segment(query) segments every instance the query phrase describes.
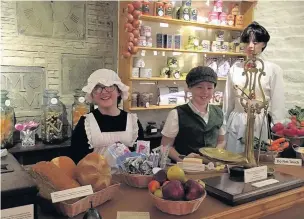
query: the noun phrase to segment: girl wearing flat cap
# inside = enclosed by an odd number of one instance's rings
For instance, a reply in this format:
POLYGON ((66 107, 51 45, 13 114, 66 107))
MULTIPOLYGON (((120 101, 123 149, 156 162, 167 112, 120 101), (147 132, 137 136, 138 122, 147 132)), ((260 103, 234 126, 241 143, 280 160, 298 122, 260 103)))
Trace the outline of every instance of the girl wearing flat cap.
MULTIPOLYGON (((244 70, 244 62, 236 62, 231 68, 227 78, 223 103, 223 110, 225 118, 227 122, 227 139, 226 137, 227 145, 226 149, 235 153, 244 153, 245 147, 243 139, 245 136, 247 121, 247 115, 240 103, 240 99, 236 97, 241 95, 241 91, 233 89, 236 85, 241 88, 243 88, 245 84, 246 78, 243 74, 244 70)), ((277 65, 268 61, 263 60, 264 64, 264 71, 266 75, 261 77, 261 83, 266 99, 269 103, 269 116, 272 123, 284 122, 285 112, 284 84, 283 81, 283 70, 277 65)), ((265 28, 256 22, 254 22, 245 29, 241 35, 241 42, 245 44, 245 51, 248 58, 252 58, 254 55, 259 56, 265 49, 270 38, 269 34, 265 28)), ((263 141, 267 141, 270 136, 268 136, 268 129, 269 127, 263 110, 261 114, 256 114, 254 130, 254 136, 261 139, 263 141)), ((257 85, 256 86, 256 100, 262 100, 262 94, 257 85)), ((262 68, 261 62, 257 62, 257 68, 262 68)))
POLYGON ((223 114, 221 109, 214 105, 210 105, 209 103, 214 93, 217 82, 217 74, 209 67, 200 66, 190 70, 186 78, 186 82, 189 90, 192 94, 191 100, 186 104, 177 107, 171 111, 168 116, 162 132, 162 145, 170 145, 169 157, 176 162, 181 161, 180 155, 185 155, 189 157, 197 157, 199 148, 206 147, 218 147, 223 148, 225 145, 224 139, 225 131, 223 124, 223 114))
POLYGON ((93 151, 102 154, 105 148, 117 142, 120 142, 127 146, 132 147, 134 143, 137 139, 143 139, 144 135, 143 129, 138 119, 136 114, 128 113, 118 108, 118 105, 121 100, 126 100, 128 96, 129 87, 122 83, 116 72, 108 69, 99 69, 90 75, 87 85, 82 89, 86 94, 86 100, 98 106, 98 108, 85 116, 81 117, 73 132, 71 140, 71 153, 70 157, 77 163, 79 161, 89 153, 93 151))

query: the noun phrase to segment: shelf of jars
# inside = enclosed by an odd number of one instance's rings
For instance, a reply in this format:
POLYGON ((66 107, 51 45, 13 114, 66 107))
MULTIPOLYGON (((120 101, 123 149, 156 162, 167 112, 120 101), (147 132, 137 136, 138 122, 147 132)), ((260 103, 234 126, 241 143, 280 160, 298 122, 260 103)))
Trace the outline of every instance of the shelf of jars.
POLYGON ((164 17, 147 15, 143 15, 139 18, 144 21, 156 22, 160 22, 164 23, 180 25, 187 26, 192 26, 204 28, 209 29, 218 29, 223 30, 238 31, 242 31, 243 29, 243 27, 239 27, 224 25, 220 25, 204 23, 200 22, 183 20, 175 19, 164 17))
POLYGON ((234 52, 222 51, 214 52, 210 51, 192 50, 181 49, 165 48, 147 47, 140 46, 138 47, 134 47, 138 50, 156 51, 163 52, 168 52, 185 53, 200 53, 208 55, 217 56, 233 56, 244 57, 247 55, 241 52, 234 52))
POLYGON ((176 101, 175 95, 170 96, 172 91, 181 94, 185 88, 185 78, 190 69, 196 66, 202 65, 211 67, 217 74, 219 83, 218 90, 214 95, 219 97, 223 94, 226 78, 230 68, 235 62, 247 59, 244 51, 245 45, 240 42, 241 31, 252 22, 254 3, 250 1, 211 1, 210 5, 203 2, 186 0, 178 2, 164 1, 121 2, 120 7, 119 46, 120 52, 119 67, 120 77, 130 88, 131 99, 124 102, 124 109, 132 111, 167 109, 172 109, 181 103, 182 96, 176 101), (149 107, 145 107, 145 102, 149 102, 149 107))

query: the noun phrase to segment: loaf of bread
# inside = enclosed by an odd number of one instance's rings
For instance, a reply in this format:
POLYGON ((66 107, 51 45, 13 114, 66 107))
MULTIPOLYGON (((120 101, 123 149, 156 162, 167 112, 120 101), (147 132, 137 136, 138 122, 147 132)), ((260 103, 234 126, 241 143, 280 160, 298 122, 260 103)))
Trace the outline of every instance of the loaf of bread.
POLYGON ((48 182, 58 191, 79 187, 80 185, 77 181, 66 175, 65 171, 61 169, 53 163, 51 162, 41 161, 32 166, 32 171, 33 171, 39 174, 48 182))
POLYGON ((105 158, 101 155, 93 152, 89 154, 81 160, 79 162, 76 167, 75 174, 77 180, 82 186, 87 185, 91 185, 93 189, 94 192, 96 192, 107 187, 111 184, 111 169, 105 158))
POLYGON ((65 172, 68 177, 74 178, 74 176, 76 165, 72 159, 66 156, 59 156, 61 157, 57 157, 51 160, 51 162, 57 166, 65 172))

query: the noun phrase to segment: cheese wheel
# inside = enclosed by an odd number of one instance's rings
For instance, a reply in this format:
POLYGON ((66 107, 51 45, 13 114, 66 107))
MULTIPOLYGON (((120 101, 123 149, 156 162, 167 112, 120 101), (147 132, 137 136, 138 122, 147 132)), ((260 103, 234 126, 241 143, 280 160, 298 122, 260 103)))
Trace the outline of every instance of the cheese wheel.
POLYGON ((203 162, 203 160, 199 158, 187 158, 187 157, 183 159, 183 162, 187 162, 192 163, 202 164, 203 162))

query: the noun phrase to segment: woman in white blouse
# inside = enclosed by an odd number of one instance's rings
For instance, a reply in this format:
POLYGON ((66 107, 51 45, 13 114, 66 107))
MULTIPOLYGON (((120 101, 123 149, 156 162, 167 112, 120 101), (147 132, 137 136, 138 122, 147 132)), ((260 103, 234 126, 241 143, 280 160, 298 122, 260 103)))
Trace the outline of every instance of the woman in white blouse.
MULTIPOLYGON (((226 139, 227 145, 226 149, 232 152, 239 153, 244 152, 244 144, 240 141, 245 135, 247 120, 247 116, 243 108, 240 103, 240 99, 236 97, 242 93, 238 90, 234 90, 234 86, 237 85, 242 89, 245 83, 245 78, 242 74, 244 71, 244 62, 236 62, 231 68, 229 73, 227 79, 224 97, 223 110, 227 128, 226 131, 226 139)), ((273 123, 284 121, 285 107, 283 76, 282 69, 277 65, 263 59, 264 65, 264 71, 267 76, 262 76, 261 81, 262 85, 267 101, 269 101, 269 106, 268 111, 273 123)), ((265 28, 256 22, 252 22, 243 32, 241 36, 241 42, 245 44, 245 52, 250 59, 255 54, 260 55, 265 49, 270 38, 270 36, 265 28)), ((256 115, 254 130, 254 136, 263 140, 268 140, 268 128, 267 117, 262 110, 262 113, 256 115)), ((261 100, 261 92, 256 85, 256 98, 261 100)), ((258 64, 257 68, 261 68, 260 64, 258 64)))

